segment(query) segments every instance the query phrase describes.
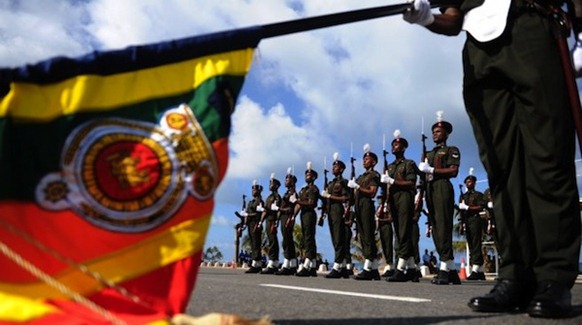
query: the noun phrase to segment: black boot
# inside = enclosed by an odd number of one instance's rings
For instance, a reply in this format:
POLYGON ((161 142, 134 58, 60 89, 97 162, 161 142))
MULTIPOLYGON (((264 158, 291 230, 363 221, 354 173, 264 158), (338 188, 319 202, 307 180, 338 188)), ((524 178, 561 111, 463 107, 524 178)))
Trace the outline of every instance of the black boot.
POLYGON ((342 268, 341 272, 340 272, 342 277, 345 278, 349 278, 354 275, 352 269, 342 268))
POLYGON ((296 268, 287 268, 283 267, 278 271, 273 274, 278 275, 295 275, 296 273, 296 268))
POLYGON ((457 270, 449 270, 448 273, 448 282, 453 284, 456 285, 460 285, 461 283, 457 270))
POLYGON ((388 277, 386 280, 389 282, 406 282, 409 280, 404 271, 399 270, 397 269, 392 276, 388 277))
POLYGON ((374 280, 380 280, 380 276, 378 271, 377 269, 375 270, 369 270, 371 271, 363 270, 357 274, 359 275, 354 277, 354 279, 359 280, 363 280, 367 281, 374 280))
POLYGON ((277 272, 277 268, 269 267, 266 268, 260 271, 260 274, 275 274, 277 272))
POLYGON ((560 283, 547 281, 538 284, 536 293, 526 310, 531 317, 554 318, 562 318, 570 316, 572 310, 570 289, 565 285, 560 283))
POLYGON ((393 270, 386 270, 381 276, 381 277, 385 277, 388 278, 394 275, 395 273, 395 271, 393 270))
POLYGON ((302 268, 300 271, 295 274, 296 276, 301 277, 307 277, 311 276, 311 274, 310 270, 306 268, 302 268))
POLYGON ((493 289, 486 295, 470 299, 468 305, 473 311, 482 312, 513 312, 517 310, 524 310, 532 298, 532 284, 519 283, 514 281, 504 280, 498 280, 493 289))
POLYGON ((251 267, 246 271, 244 272, 250 274, 257 273, 261 272, 262 269, 259 267, 251 267))
POLYGON ((483 272, 471 272, 471 273, 467 278, 468 281, 485 280, 485 276, 483 272))
POLYGON ((334 279, 341 278, 342 276, 341 270, 339 271, 335 269, 333 269, 324 277, 334 279))
POLYGON ((443 270, 439 270, 438 273, 431 281, 432 284, 443 285, 447 285, 449 282, 449 272, 443 270))
POLYGON ((423 276, 422 275, 420 272, 420 270, 418 270, 414 268, 415 269, 407 269, 406 271, 406 275, 409 281, 417 283, 418 281, 419 283, 419 278, 423 276))

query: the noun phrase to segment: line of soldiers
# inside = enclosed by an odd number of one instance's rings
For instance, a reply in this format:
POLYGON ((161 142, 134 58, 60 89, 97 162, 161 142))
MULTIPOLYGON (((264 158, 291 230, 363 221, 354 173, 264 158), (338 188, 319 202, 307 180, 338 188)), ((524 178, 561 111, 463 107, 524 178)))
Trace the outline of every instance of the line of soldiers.
POLYGON ((452 131, 452 125, 443 119, 440 110, 432 127, 432 138, 436 146, 430 151, 426 150, 424 134, 421 162, 417 164, 404 156, 409 144, 397 129, 391 144, 391 151, 395 160, 389 164, 386 158, 387 150, 383 144, 384 167, 381 174, 374 169, 378 162, 378 157, 366 144, 362 160, 364 172, 356 178, 354 163, 355 159, 351 157, 351 174, 349 180, 342 177, 347 165, 335 153, 332 167, 333 179, 328 182, 325 169, 324 188, 321 192, 314 183, 318 175, 309 162, 305 171, 305 186, 297 193, 295 188, 297 179, 289 168, 285 180, 286 192, 282 197, 277 193, 281 183, 272 174, 269 183, 270 194, 264 203, 261 196, 262 186, 255 183, 252 187, 253 197, 245 210, 239 213, 245 218, 251 240, 253 262, 247 273, 306 276, 317 276, 315 260, 317 251, 315 238, 318 202, 322 200, 320 226, 327 215, 331 238, 335 250, 333 267, 326 278, 348 278, 353 275, 350 250, 352 234, 352 224, 355 224, 364 259, 363 270, 353 277, 357 280, 380 280, 376 234, 378 232, 388 267, 383 275, 390 282, 418 282, 420 277, 418 243, 420 237, 418 223, 424 200, 428 209, 428 235, 432 234, 435 246, 440 259, 438 274, 432 279, 432 283, 440 285, 461 283, 453 258, 453 230, 455 207, 459 211, 466 229, 470 249, 472 272, 468 280, 484 280, 481 246, 481 224, 473 221, 487 205, 482 194, 474 190, 476 179, 472 174, 465 179, 467 189, 456 206, 454 198, 454 191, 450 179, 457 176, 460 163, 460 151, 456 146, 447 146, 447 140, 452 131), (293 239, 293 227, 296 216, 300 217, 305 258, 302 264, 297 265, 297 256, 293 239), (262 226, 265 220, 269 245, 267 268, 261 269, 261 244, 262 226), (284 263, 279 265, 279 248, 276 231, 279 221, 281 228, 284 263), (396 268, 391 270, 393 236, 396 240, 394 247, 397 259, 396 268))

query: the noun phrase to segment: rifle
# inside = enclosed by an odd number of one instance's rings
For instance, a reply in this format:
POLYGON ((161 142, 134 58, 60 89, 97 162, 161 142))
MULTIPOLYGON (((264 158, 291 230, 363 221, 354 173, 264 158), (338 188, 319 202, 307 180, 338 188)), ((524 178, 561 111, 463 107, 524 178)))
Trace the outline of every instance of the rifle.
MULTIPOLYGON (((318 226, 322 227, 325 219, 329 210, 329 200, 320 196, 321 204, 321 214, 318 220, 318 226)), ((326 167, 326 159, 324 156, 324 184, 323 189, 327 191, 328 186, 329 182, 328 181, 328 172, 329 172, 326 167)))
MULTIPOLYGON (((455 204, 455 208, 456 208, 459 214, 459 219, 461 224, 459 226, 459 232, 462 236, 466 231, 466 211, 460 209, 458 205, 455 204)), ((463 193, 462 184, 459 184, 460 193, 459 200, 461 202, 463 202, 463 193)))
MULTIPOLYGON (((294 223, 294 219, 296 214, 295 207, 296 206, 295 203, 292 203, 293 205, 292 209, 291 207, 290 215, 287 219, 285 224, 285 228, 293 227, 294 223)), ((294 193, 290 196, 297 196, 297 194, 294 190, 294 193)))
MULTIPOLYGON (((344 216, 345 220, 345 224, 351 226, 352 222, 351 217, 353 207, 354 209, 355 199, 355 192, 353 191, 349 191, 349 199, 347 203, 346 201, 345 208, 344 216)), ((351 169, 350 179, 355 179, 355 167, 354 163, 356 160, 353 156, 353 147, 351 150, 351 155, 350 159, 351 169)), ((356 235, 357 237, 357 232, 356 235)))
MULTIPOLYGON (((376 229, 379 229, 381 222, 386 222, 390 223, 393 219, 391 214, 389 202, 389 197, 390 193, 389 191, 388 184, 381 183, 381 187, 382 191, 380 198, 380 203, 379 207, 377 211, 377 220, 376 229)), ((383 174, 388 173, 388 162, 386 157, 388 153, 386 147, 386 143, 385 136, 384 134, 383 141, 383 164, 384 162, 383 170, 383 174)))
MULTIPOLYGON (((420 216, 422 210, 423 202, 427 187, 427 175, 421 173, 419 178, 420 182, 417 202, 416 200, 415 205, 415 213, 420 216)), ((421 142, 422 142, 421 162, 425 161, 427 149, 426 148, 426 141, 427 137, 424 132, 424 120, 422 120, 421 142)), ((425 214, 427 215, 427 224, 426 237, 430 238, 432 230, 432 227, 430 222, 430 218, 429 214, 425 214)))
MULTIPOLYGON (((240 219, 239 223, 235 225, 236 232, 235 237, 235 261, 237 264, 240 262, 238 252, 239 254, 240 238, 241 236, 246 227, 245 218, 237 211, 235 211, 235 215, 240 219)), ((246 195, 243 194, 242 197, 243 200, 242 207, 243 212, 246 208, 246 195)))
MULTIPOLYGON (((237 230, 237 236, 239 239, 242 235, 242 232, 245 230, 246 226, 245 217, 243 217, 238 211, 234 211, 235 215, 240 219, 240 221, 235 227, 237 230)), ((246 208, 246 195, 243 194, 242 197, 243 202, 241 211, 244 211, 246 208)))

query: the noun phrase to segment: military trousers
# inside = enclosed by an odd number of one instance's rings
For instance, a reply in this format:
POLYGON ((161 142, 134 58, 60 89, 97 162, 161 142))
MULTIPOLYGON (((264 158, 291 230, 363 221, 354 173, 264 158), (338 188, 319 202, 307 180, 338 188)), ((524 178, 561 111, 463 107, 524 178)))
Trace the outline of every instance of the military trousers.
POLYGON ((572 287, 577 275, 580 250, 580 215, 574 162, 575 144, 573 119, 569 110, 564 78, 561 68, 560 57, 553 34, 553 22, 539 14, 527 13, 510 19, 506 31, 496 41, 481 44, 469 37, 463 50, 464 78, 464 100, 479 148, 480 158, 487 172, 493 196, 498 248, 501 258, 499 278, 518 281, 532 273, 537 281, 556 281, 572 287))

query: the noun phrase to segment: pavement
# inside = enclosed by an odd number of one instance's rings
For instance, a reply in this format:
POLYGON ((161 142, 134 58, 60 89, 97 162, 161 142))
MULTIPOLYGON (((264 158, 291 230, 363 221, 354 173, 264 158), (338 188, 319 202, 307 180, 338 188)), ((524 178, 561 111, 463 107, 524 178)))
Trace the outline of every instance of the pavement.
POLYGON ((384 281, 357 281, 353 279, 325 279, 326 272, 318 272, 318 277, 277 276, 273 275, 245 274, 245 269, 219 266, 207 267, 200 267, 195 289, 192 294, 187 310, 188 315, 199 316, 213 312, 239 315, 248 319, 270 318, 274 324, 304 325, 319 324, 329 325, 392 324, 490 324, 495 325, 540 324, 582 324, 582 279, 580 275, 572 290, 574 312, 570 318, 558 320, 533 318, 524 313, 476 313, 466 306, 470 298, 489 292, 494 284, 494 280, 478 281, 463 281, 461 285, 434 285, 430 283, 431 276, 423 277, 419 283, 391 283, 384 281))

